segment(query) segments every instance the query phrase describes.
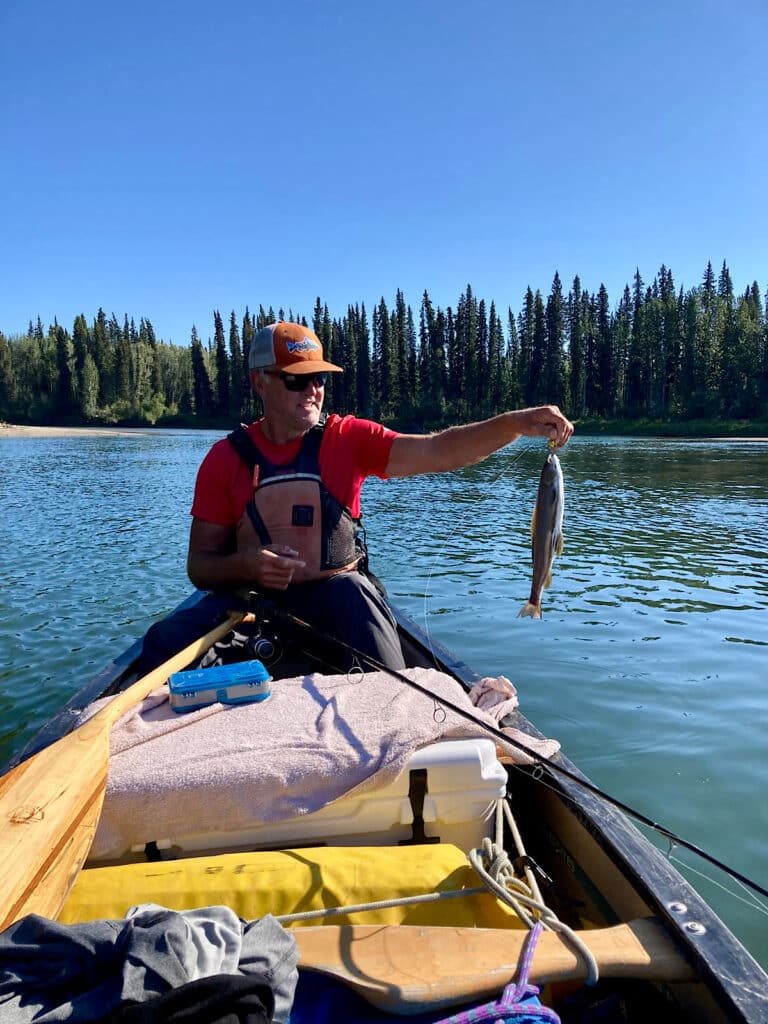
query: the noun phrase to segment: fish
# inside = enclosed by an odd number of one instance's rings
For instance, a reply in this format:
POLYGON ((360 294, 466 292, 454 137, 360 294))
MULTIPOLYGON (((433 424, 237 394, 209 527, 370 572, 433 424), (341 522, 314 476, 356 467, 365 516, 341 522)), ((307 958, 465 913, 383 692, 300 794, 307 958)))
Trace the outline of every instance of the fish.
POLYGON ((531 535, 533 570, 530 597, 520 612, 519 617, 541 618, 541 595, 551 584, 554 559, 561 554, 563 547, 564 487, 562 468, 557 455, 551 450, 546 459, 541 473, 538 491, 531 522, 531 535))

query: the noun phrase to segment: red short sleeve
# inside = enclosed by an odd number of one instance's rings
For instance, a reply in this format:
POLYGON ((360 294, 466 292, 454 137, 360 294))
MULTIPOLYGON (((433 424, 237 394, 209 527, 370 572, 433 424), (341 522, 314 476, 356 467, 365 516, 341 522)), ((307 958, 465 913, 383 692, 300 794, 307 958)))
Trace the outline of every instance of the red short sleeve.
POLYGON ((248 469, 226 438, 215 444, 204 458, 197 475, 191 513, 193 517, 213 523, 235 528, 251 495, 251 477, 248 469))
MULTIPOLYGON (((365 479, 372 475, 385 479, 390 450, 397 433, 375 422, 350 416, 341 417, 332 413, 327 421, 319 457, 321 478, 330 492, 356 516, 360 516, 360 492, 365 479)), ((227 439, 223 439, 214 445, 205 457, 198 471, 191 513, 195 518, 235 528, 251 495, 252 483, 249 471, 227 439)), ((297 456, 300 441, 281 446, 271 445, 264 436, 259 421, 247 427, 249 434, 269 460, 277 464, 286 464, 297 456)))
POLYGON ((374 475, 385 480, 387 465, 392 444, 397 433, 375 422, 350 416, 342 417, 331 415, 328 420, 320 455, 321 477, 329 491, 350 510, 353 516, 360 516, 360 492, 366 477, 374 475))

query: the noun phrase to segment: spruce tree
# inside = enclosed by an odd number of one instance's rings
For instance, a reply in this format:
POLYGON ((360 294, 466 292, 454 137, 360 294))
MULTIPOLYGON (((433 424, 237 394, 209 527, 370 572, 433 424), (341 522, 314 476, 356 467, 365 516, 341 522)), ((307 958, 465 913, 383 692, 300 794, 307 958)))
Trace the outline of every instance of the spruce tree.
POLYGON ((708 301, 716 294, 715 289, 715 277, 711 262, 712 261, 708 261, 703 278, 702 285, 705 306, 708 301))
MULTIPOLYGON (((420 407, 423 417, 429 423, 439 422, 444 414, 446 399, 446 388, 449 387, 446 377, 446 328, 445 317, 439 309, 436 313, 428 292, 424 290, 420 311, 419 354, 420 407)), ((451 387, 455 394, 457 384, 451 387)))
POLYGON ((412 308, 408 305, 406 315, 406 327, 405 332, 406 336, 408 396, 407 404, 409 419, 413 421, 419 406, 419 390, 420 384, 419 377, 418 354, 417 338, 412 308))
POLYGON ((250 385, 250 374, 249 361, 251 342, 256 332, 255 322, 246 305, 242 326, 243 370, 243 388, 244 398, 242 415, 246 421, 250 421, 256 416, 258 403, 250 385))
POLYGON ((508 334, 504 373, 503 408, 508 409, 518 408, 522 403, 522 393, 519 374, 520 360, 520 344, 515 317, 510 306, 508 310, 508 334))
POLYGON ((96 417, 98 411, 99 393, 99 373, 95 362, 90 352, 86 352, 84 361, 81 380, 81 388, 80 407, 81 413, 87 422, 96 417))
POLYGON ((587 415, 602 415, 605 398, 605 382, 601 369, 599 354, 600 349, 599 328, 599 305, 600 295, 592 296, 584 289, 581 293, 581 303, 580 318, 583 341, 584 408, 587 415))
POLYGON ((54 333, 56 348, 57 378, 57 416, 68 420, 77 412, 73 348, 70 336, 61 326, 56 326, 54 333))
POLYGON ((128 337, 121 336, 116 346, 115 355, 115 397, 126 405, 130 404, 134 392, 132 384, 134 375, 132 364, 132 352, 128 337))
POLYGON ((645 298, 644 293, 644 284, 638 267, 634 276, 631 330, 627 363, 626 400, 628 413, 632 417, 639 417, 646 413, 645 399, 647 394, 646 381, 647 377, 646 344, 644 317, 645 298))
POLYGON ((39 390, 46 413, 50 414, 51 407, 56 405, 58 390, 58 377, 59 373, 57 348, 56 344, 55 325, 50 325, 48 335, 38 342, 38 347, 40 355, 39 362, 39 390))
POLYGON ((9 416, 16 403, 18 393, 16 376, 14 368, 11 347, 4 335, 0 331, 0 420, 9 416))
POLYGON ((317 296, 313 311, 312 322, 312 328, 319 338, 321 332, 324 312, 323 305, 319 296, 317 296))
POLYGON ((215 374, 216 386, 216 414, 223 419, 228 419, 230 415, 230 400, 231 396, 230 377, 230 364, 221 314, 217 309, 214 313, 215 374))
POLYGON ((565 404, 566 381, 565 377, 564 334, 564 311, 561 279, 556 271, 546 306, 546 342, 543 377, 542 397, 544 401, 561 406, 565 404))
POLYGON ((461 397, 462 420, 471 420, 476 418, 477 398, 479 391, 478 320, 478 305, 471 286, 468 284, 464 293, 460 298, 457 307, 456 327, 459 352, 463 365, 463 393, 461 397))
POLYGON ((621 358, 617 348, 610 310, 608 291, 602 282, 595 301, 590 307, 590 319, 587 327, 590 338, 594 339, 595 399, 594 410, 598 415, 609 417, 615 415, 617 403, 619 363, 621 358))
POLYGON ((404 419, 408 418, 412 405, 413 397, 409 390, 408 344, 407 333, 407 310, 403 292, 398 287, 396 294, 393 321, 393 334, 394 356, 393 377, 395 383, 396 393, 393 397, 398 416, 404 419))
POLYGON ((150 394, 164 406, 166 404, 165 387, 162 362, 157 349, 157 342, 154 329, 150 321, 142 317, 140 321, 138 336, 138 343, 142 345, 147 355, 150 376, 149 389, 150 394))
POLYGON ((489 415, 490 405, 488 391, 488 381, 490 369, 489 349, 490 345, 490 329, 486 304, 482 298, 477 305, 477 332, 474 407, 473 418, 484 418, 489 415))
POLYGON ((89 332, 86 318, 82 313, 75 317, 73 328, 74 386, 81 415, 85 415, 83 390, 84 386, 84 370, 86 357, 89 353, 89 332))
POLYGON ((679 309, 671 270, 662 265, 659 276, 660 286, 661 320, 662 341, 661 345, 664 361, 663 406, 662 415, 667 416, 680 414, 680 382, 681 348, 679 317, 679 309))
POLYGON ((502 325, 497 315, 495 304, 492 300, 490 307, 488 322, 488 359, 486 404, 489 414, 497 414, 504 410, 504 358, 503 347, 504 341, 502 325))
POLYGON ((730 273, 725 260, 724 259, 718 281, 718 295, 727 305, 733 305, 734 295, 733 284, 730 273))
POLYGON ((568 326, 569 344, 569 364, 570 368, 569 389, 569 409, 572 417, 577 419, 584 415, 585 403, 585 359, 584 336, 582 320, 582 296, 580 279, 577 275, 574 279, 573 284, 568 296, 566 313, 568 326))
POLYGON ((537 390, 536 382, 532 370, 534 340, 535 298, 532 289, 528 286, 525 295, 523 308, 519 315, 519 362, 518 375, 522 392, 523 404, 529 406, 533 404, 537 390))
POLYGON ((700 291, 691 289, 682 299, 680 320, 682 340, 681 345, 681 410, 685 418, 692 418, 703 415, 704 411, 703 376, 702 367, 699 357, 699 336, 702 318, 700 291))
POLYGON ((716 415, 719 404, 721 353, 725 323, 725 304, 717 292, 715 285, 715 278, 711 263, 708 261, 703 278, 701 292, 701 315, 697 356, 701 416, 716 415))
POLYGON ((396 411, 393 402, 394 385, 393 372, 395 367, 394 348, 390 315, 383 295, 373 315, 373 350, 372 369, 374 409, 377 417, 390 423, 396 411))
POLYGON ((99 395, 99 405, 104 406, 110 404, 114 397, 114 351, 110 342, 106 315, 103 309, 99 308, 93 324, 91 336, 92 340, 91 352, 98 372, 100 390, 99 395))
MULTIPOLYGON (((335 352, 336 338, 334 334, 332 322, 327 304, 324 303, 318 325, 315 330, 323 346, 325 359, 339 365, 335 352)), ((338 374, 329 374, 325 390, 325 407, 328 412, 335 411, 335 390, 336 382, 334 378, 338 374)))
POLYGON ((344 364, 345 369, 344 410, 350 413, 356 413, 359 409, 359 384, 360 356, 358 350, 358 327, 352 309, 348 306, 348 313, 342 325, 342 329, 344 333, 344 364))
POLYGON ((205 419, 211 416, 214 411, 213 391, 208 367, 206 354, 198 335, 197 328, 193 325, 191 332, 191 341, 190 345, 192 366, 194 411, 196 416, 201 419, 205 419))
POLYGON ((529 374, 530 398, 528 404, 539 405, 548 400, 545 389, 544 370, 547 353, 547 329, 544 302, 541 294, 538 289, 534 297, 533 316, 532 347, 529 374))
POLYGON ((239 421, 243 413, 245 390, 245 377, 243 361, 243 353, 241 348, 240 335, 235 312, 232 309, 230 318, 229 339, 229 418, 239 421))
POLYGON ((354 318, 357 341, 357 389, 356 408, 359 416, 368 417, 372 416, 372 388, 371 347, 370 332, 365 305, 361 304, 359 311, 356 305, 354 318))

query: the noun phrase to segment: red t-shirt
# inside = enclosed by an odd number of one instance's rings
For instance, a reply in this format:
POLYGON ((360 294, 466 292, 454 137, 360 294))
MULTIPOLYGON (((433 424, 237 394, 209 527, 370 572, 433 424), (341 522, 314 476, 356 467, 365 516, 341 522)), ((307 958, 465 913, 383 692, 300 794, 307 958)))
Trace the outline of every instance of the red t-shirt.
MULTIPOLYGON (((327 419, 319 455, 320 474, 326 489, 356 517, 360 515, 360 492, 366 477, 373 475, 385 479, 390 450, 397 433, 375 422, 354 417, 331 414, 327 419)), ((252 481, 250 472, 226 437, 215 444, 204 458, 197 475, 191 515, 202 520, 233 528, 237 526, 252 495, 252 481)), ((274 445, 265 437, 260 419, 247 428, 250 437, 268 459, 278 465, 285 465, 297 457, 301 443, 301 437, 285 445, 274 445)))

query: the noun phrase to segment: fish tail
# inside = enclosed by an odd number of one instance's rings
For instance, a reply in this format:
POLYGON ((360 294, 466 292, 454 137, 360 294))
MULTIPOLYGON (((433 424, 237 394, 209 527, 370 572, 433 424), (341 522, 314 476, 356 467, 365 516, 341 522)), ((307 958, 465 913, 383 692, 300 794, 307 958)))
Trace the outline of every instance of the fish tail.
POLYGON ((520 612, 518 617, 522 617, 541 618, 541 609, 540 605, 535 604, 529 600, 526 603, 520 612))

